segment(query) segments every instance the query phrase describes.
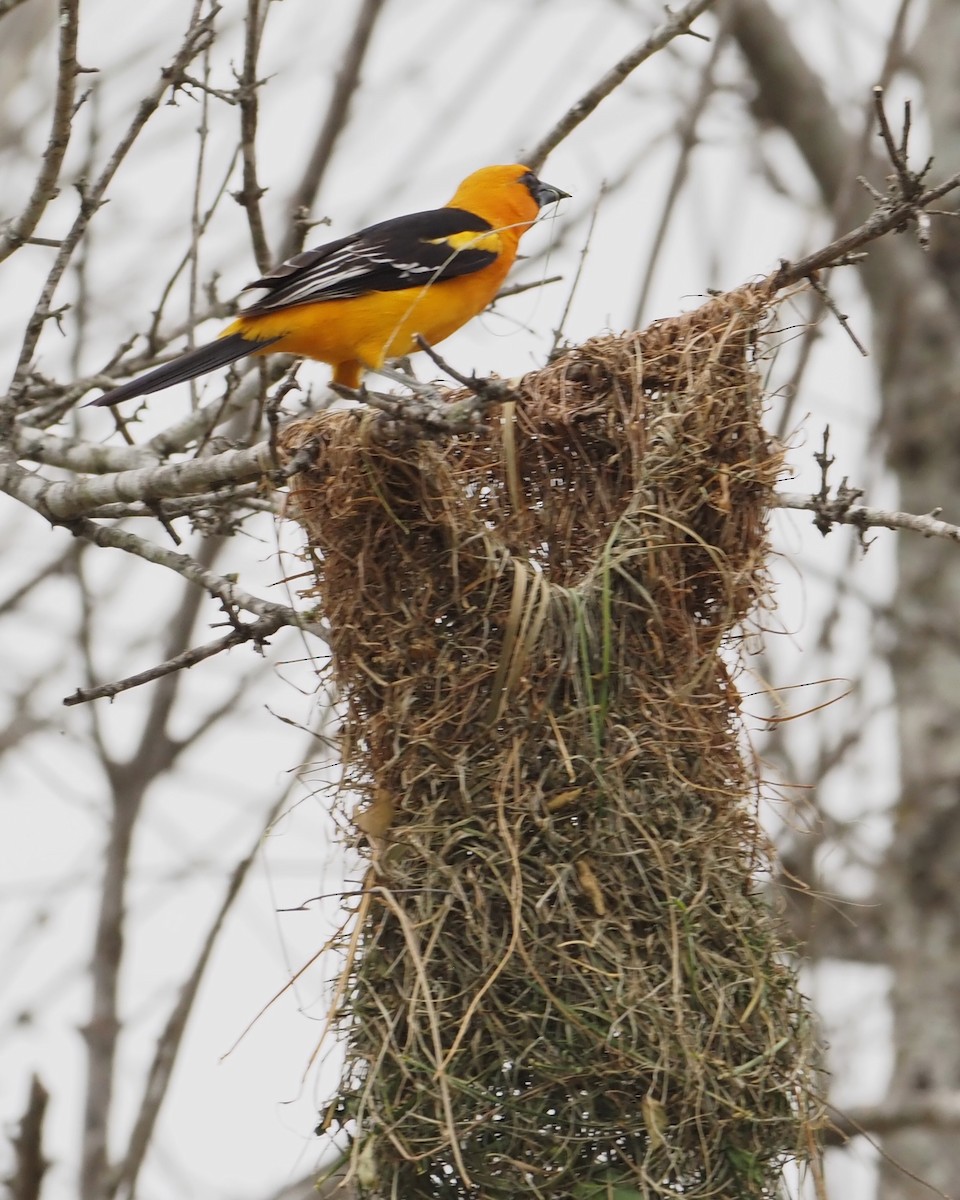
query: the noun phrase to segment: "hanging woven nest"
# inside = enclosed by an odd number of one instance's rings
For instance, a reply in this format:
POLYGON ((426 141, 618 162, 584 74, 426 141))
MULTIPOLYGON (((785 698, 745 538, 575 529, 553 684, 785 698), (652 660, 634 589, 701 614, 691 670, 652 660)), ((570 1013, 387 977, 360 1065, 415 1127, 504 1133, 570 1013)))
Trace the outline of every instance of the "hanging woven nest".
POLYGON ((342 789, 361 801, 353 832, 373 854, 335 1018, 347 1045, 342 1089, 325 1120, 352 1133, 355 1178, 364 1194, 397 1197, 751 1197, 774 1196, 784 1163, 813 1153, 815 1051, 811 1026, 758 878, 768 851, 755 819, 756 780, 745 757, 734 680, 742 624, 765 596, 766 511, 782 458, 763 428, 754 342, 771 297, 751 287, 712 299, 697 311, 627 336, 595 338, 518 382, 514 397, 467 434, 399 443, 379 415, 360 409, 313 416, 286 431, 287 455, 316 439, 316 461, 292 482, 293 509, 307 531, 317 577, 312 593, 331 628, 332 672, 345 705, 342 789))

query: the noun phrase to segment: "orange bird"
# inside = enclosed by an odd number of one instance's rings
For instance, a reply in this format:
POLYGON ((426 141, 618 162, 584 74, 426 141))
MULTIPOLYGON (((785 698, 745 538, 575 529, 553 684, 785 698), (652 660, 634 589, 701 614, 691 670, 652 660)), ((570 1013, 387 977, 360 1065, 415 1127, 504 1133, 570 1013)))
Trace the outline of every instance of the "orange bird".
POLYGON ((192 350, 90 402, 104 407, 197 377, 247 355, 286 353, 323 361, 333 366, 333 382, 355 389, 364 370, 377 369, 388 359, 416 351, 418 334, 431 344, 440 342, 486 308, 495 297, 515 259, 520 238, 534 222, 541 207, 569 194, 540 180, 523 164, 487 166, 466 177, 445 207, 392 218, 293 257, 247 287, 263 289, 264 295, 247 305, 215 341, 192 350))

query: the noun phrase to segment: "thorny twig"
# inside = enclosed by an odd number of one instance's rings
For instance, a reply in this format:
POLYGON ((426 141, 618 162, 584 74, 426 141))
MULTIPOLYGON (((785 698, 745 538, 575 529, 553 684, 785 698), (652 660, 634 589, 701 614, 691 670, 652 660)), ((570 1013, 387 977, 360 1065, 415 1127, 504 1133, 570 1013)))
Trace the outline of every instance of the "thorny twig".
POLYGON ((960 527, 938 519, 942 509, 938 507, 925 514, 915 514, 869 507, 857 503, 864 491, 851 486, 845 476, 833 492, 829 480, 829 473, 836 460, 829 452, 830 429, 827 425, 823 432, 821 449, 813 455, 821 476, 820 488, 815 494, 792 493, 777 493, 772 501, 779 508, 812 511, 815 515, 814 524, 825 537, 837 523, 851 525, 859 530, 863 547, 867 549, 870 545, 863 539, 867 528, 903 529, 919 533, 926 537, 937 537, 960 543, 960 527))
POLYGON ((782 261, 779 270, 771 275, 767 281, 772 290, 780 290, 803 279, 810 279, 820 269, 860 261, 862 247, 888 233, 904 231, 911 222, 917 225, 919 242, 924 249, 929 241, 929 215, 924 211, 936 200, 960 186, 960 171, 935 187, 924 190, 923 182, 930 170, 933 160, 929 158, 920 171, 914 172, 909 168, 906 158, 910 127, 910 111, 907 105, 900 146, 894 143, 882 104, 883 90, 879 85, 873 91, 883 139, 896 172, 887 194, 883 194, 863 180, 876 205, 875 211, 859 226, 834 240, 830 244, 795 262, 782 261))
POLYGON ((76 536, 100 546, 125 550, 153 563, 167 568, 203 589, 218 600, 235 629, 240 629, 238 614, 241 610, 263 617, 277 617, 284 624, 299 625, 299 616, 294 609, 258 597, 240 588, 234 579, 219 575, 192 556, 158 546, 119 526, 109 526, 83 518, 68 523, 68 528, 76 536))
POLYGON ((916 201, 892 203, 878 209, 860 225, 818 250, 795 261, 782 260, 779 269, 768 277, 767 286, 773 291, 778 291, 806 279, 813 273, 824 268, 860 261, 859 250, 887 233, 902 229, 911 220, 916 220, 921 210, 960 186, 960 172, 956 172, 937 186, 922 192, 916 201))
POLYGON ((884 142, 890 160, 896 170, 896 181, 893 188, 893 194, 897 199, 906 201, 915 200, 921 195, 923 181, 933 163, 932 157, 928 158, 923 168, 917 173, 910 169, 908 161, 909 137, 912 121, 910 100, 906 101, 904 107, 904 119, 900 144, 894 142, 883 101, 884 88, 877 84, 872 90, 873 99, 881 136, 884 142))
POLYGON ((114 682, 78 689, 62 701, 67 707, 105 698, 111 700, 124 691, 153 682, 175 672, 190 668, 235 646, 250 642, 261 652, 269 637, 291 624, 317 632, 319 627, 300 622, 292 622, 277 612, 245 624, 235 623, 231 631, 222 637, 198 647, 190 648, 148 669, 114 682))
POLYGON ((836 490, 835 496, 831 500, 830 493, 829 472, 836 460, 829 452, 830 428, 828 424, 823 430, 821 450, 813 455, 820 471, 821 480, 819 490, 815 497, 816 505, 815 525, 824 537, 831 531, 833 524, 843 520, 853 504, 863 495, 862 490, 849 487, 845 476, 836 490))

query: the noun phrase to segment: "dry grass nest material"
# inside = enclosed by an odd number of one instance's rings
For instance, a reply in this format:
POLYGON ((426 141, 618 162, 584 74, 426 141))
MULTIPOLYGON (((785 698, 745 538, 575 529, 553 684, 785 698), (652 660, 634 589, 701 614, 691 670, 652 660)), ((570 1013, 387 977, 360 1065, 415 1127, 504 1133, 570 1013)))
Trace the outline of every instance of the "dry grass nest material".
POLYGON ((345 703, 344 768, 347 791, 367 802, 359 825, 379 835, 336 1016, 348 1048, 342 1092, 326 1118, 353 1131, 355 1178, 365 1193, 403 1197, 756 1197, 775 1194, 784 1161, 811 1155, 813 1043, 807 1016, 756 878, 766 852, 753 815, 755 784, 742 752, 731 663, 737 656, 736 632, 764 595, 765 511, 782 459, 763 428, 754 339, 770 300, 760 289, 742 289, 636 334, 593 339, 518 382, 515 399, 465 435, 397 444, 378 415, 359 410, 314 416, 287 431, 286 452, 318 438, 317 464, 294 481, 293 499, 314 554, 318 606, 331 626, 332 670, 345 703))

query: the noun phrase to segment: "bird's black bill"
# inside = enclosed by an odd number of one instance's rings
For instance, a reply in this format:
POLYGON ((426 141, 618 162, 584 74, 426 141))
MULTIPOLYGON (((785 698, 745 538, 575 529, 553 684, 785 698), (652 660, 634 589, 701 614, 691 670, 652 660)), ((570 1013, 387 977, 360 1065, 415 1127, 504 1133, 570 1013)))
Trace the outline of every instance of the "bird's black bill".
POLYGON ((537 189, 534 191, 534 195, 541 207, 547 204, 554 203, 564 198, 570 198, 570 194, 563 190, 553 185, 538 181, 537 189))
POLYGON ((564 198, 570 198, 570 194, 555 186, 542 181, 530 171, 521 181, 525 184, 539 207, 556 202, 564 198))

